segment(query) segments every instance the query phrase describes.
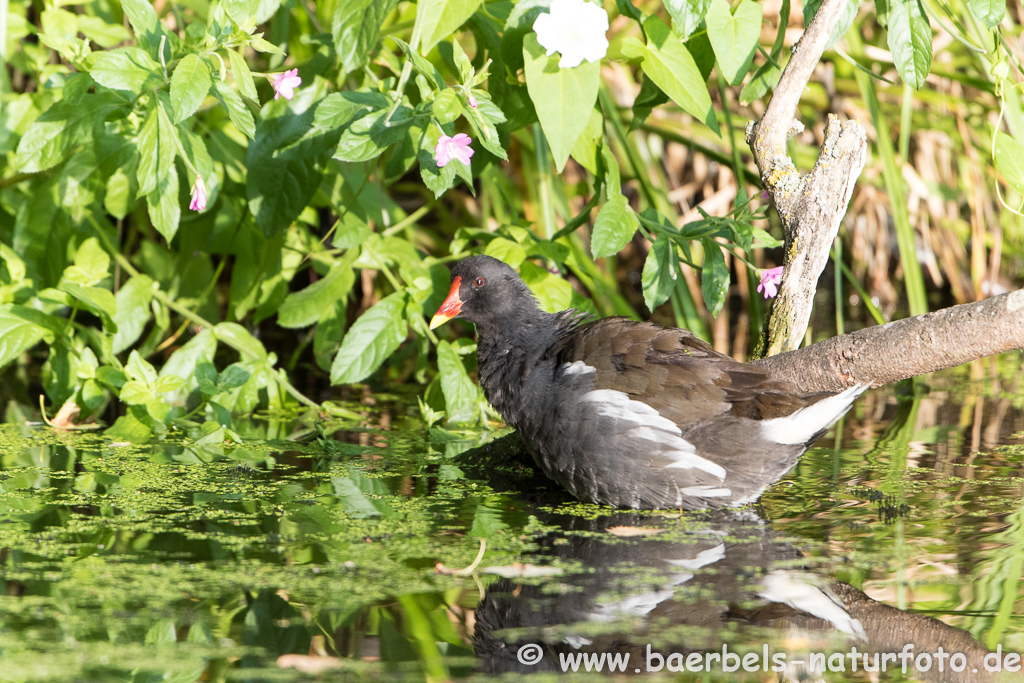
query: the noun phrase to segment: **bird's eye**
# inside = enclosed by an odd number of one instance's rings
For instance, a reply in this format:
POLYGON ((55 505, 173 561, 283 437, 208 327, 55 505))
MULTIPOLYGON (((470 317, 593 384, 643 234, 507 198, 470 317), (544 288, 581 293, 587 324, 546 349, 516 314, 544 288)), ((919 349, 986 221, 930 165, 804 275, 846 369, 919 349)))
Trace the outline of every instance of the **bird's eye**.
POLYGON ((474 280, 474 283, 473 283, 475 287, 482 287, 485 283, 485 282, 484 278, 479 277, 474 280))

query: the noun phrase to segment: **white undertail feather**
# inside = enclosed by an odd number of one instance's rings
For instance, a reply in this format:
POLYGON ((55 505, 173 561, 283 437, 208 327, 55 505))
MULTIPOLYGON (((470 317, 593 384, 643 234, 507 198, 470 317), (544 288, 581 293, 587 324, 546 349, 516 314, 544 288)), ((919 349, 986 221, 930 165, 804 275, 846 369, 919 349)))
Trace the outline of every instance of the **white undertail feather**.
POLYGON ((838 394, 823 399, 812 405, 800 409, 785 417, 761 421, 761 436, 766 440, 785 445, 795 445, 807 443, 819 432, 830 427, 845 413, 856 398, 867 389, 868 385, 857 385, 838 394))

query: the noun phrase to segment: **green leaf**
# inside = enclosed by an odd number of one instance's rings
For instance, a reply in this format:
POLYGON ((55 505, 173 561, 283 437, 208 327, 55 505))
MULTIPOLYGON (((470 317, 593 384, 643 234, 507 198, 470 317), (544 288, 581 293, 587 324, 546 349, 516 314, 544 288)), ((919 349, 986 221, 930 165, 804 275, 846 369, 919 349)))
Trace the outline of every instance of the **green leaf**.
POLYGON ((691 55, 672 33, 667 25, 657 17, 651 16, 644 21, 643 27, 648 40, 643 65, 645 77, 649 77, 670 97, 685 110, 707 125, 714 132, 720 136, 717 120, 706 85, 691 55))
MULTIPOLYGON (((333 157, 342 161, 355 162, 369 161, 381 155, 388 146, 400 141, 407 131, 408 123, 401 125, 385 126, 384 122, 388 114, 388 110, 381 110, 369 114, 354 122, 341 134, 333 157)), ((393 117, 396 121, 408 118, 411 111, 400 106, 393 117)))
POLYGON ((527 255, 526 250, 519 244, 511 240, 502 237, 498 237, 490 241, 485 248, 484 253, 504 262, 513 268, 518 268, 521 263, 526 259, 527 255))
POLYGON ((205 329, 174 352, 160 370, 160 376, 171 375, 189 378, 193 376, 199 363, 204 362, 212 362, 217 346, 217 339, 212 330, 205 329))
POLYGON ((228 49, 227 51, 232 72, 234 79, 239 91, 242 96, 258 102, 258 95, 250 69, 242 56, 235 51, 228 49))
POLYGON ((350 263, 336 263, 327 274, 303 290, 289 294, 278 309, 278 323, 281 327, 293 329, 306 327, 318 321, 323 311, 332 306, 339 300, 343 301, 354 284, 354 271, 350 263))
POLYGON ((604 120, 600 111, 596 108, 591 111, 588 122, 584 130, 576 141, 571 151, 571 155, 574 160, 594 175, 598 175, 598 149, 603 138, 604 120))
POLYGON ((972 13, 990 30, 994 29, 1002 20, 1005 15, 1006 7, 1006 0, 968 0, 968 4, 972 13))
POLYGON ((106 331, 116 334, 117 326, 113 319, 116 312, 116 303, 114 295, 109 290, 98 287, 86 286, 71 281, 62 281, 59 288, 68 293, 82 304, 89 311, 100 318, 106 331))
POLYGON ((452 41, 452 53, 453 61, 458 71, 461 82, 465 84, 469 82, 473 74, 473 68, 470 60, 457 40, 453 36, 452 41))
POLYGON ((115 296, 116 304, 116 310, 113 318, 119 329, 112 342, 112 352, 116 354, 120 353, 136 342, 141 335, 150 318, 149 306, 152 298, 153 286, 153 280, 147 275, 141 274, 131 278, 121 286, 115 296))
POLYGON ((610 256, 618 253, 631 239, 639 224, 635 214, 630 207, 625 196, 617 194, 606 201, 597 214, 591 240, 591 252, 595 258, 610 256))
POLYGON ((170 97, 173 123, 178 123, 195 113, 206 97, 212 85, 212 80, 209 68, 205 62, 195 54, 188 54, 179 63, 172 74, 170 88, 170 97))
POLYGON ((131 25, 139 42, 151 56, 158 57, 157 51, 164 33, 163 28, 158 19, 152 4, 147 0, 121 0, 121 6, 131 25))
POLYGON ((181 208, 178 195, 179 189, 177 172, 172 165, 155 190, 146 196, 148 213, 153 226, 165 239, 169 243, 173 240, 179 225, 181 213, 181 208))
POLYGON ((431 111, 436 120, 441 124, 446 124, 455 121, 463 112, 463 107, 458 97, 453 89, 449 88, 438 93, 433 102, 431 111))
POLYGON ((463 423, 472 421, 477 412, 478 398, 478 391, 466 371, 461 358, 448 341, 443 340, 437 345, 438 367, 442 392, 445 398, 446 411, 450 422, 463 423))
POLYGON ((354 118, 358 112, 362 111, 360 118, 368 112, 366 108, 381 109, 388 107, 388 102, 386 98, 378 93, 355 92, 331 93, 317 104, 313 126, 324 131, 331 131, 342 128, 354 118))
POLYGON ((1024 194, 1024 146, 1016 140, 1003 132, 997 130, 995 145, 995 166, 1010 186, 1019 193, 1024 194))
POLYGON ((164 393, 178 390, 186 384, 187 381, 175 375, 168 374, 162 376, 157 379, 153 386, 154 391, 160 393, 164 393))
POLYGON ((156 395, 144 382, 133 380, 125 383, 121 388, 119 397, 122 402, 131 405, 145 404, 156 399, 156 395))
POLYGON ((139 185, 138 192, 140 196, 149 194, 158 189, 173 167, 173 162, 178 149, 173 137, 176 133, 165 111, 161 99, 156 99, 154 105, 150 110, 138 136, 137 143, 140 158, 137 175, 139 185))
POLYGON ((145 51, 134 47, 127 47, 100 53, 96 58, 89 73, 98 84, 116 90, 124 90, 139 94, 150 79, 159 80, 159 64, 153 61, 145 51))
POLYGON ((79 87, 89 87, 93 80, 85 74, 70 78, 64 89, 64 99, 49 107, 33 122, 19 142, 17 152, 20 172, 32 173, 47 169, 67 159, 77 147, 92 142, 92 125, 103 121, 111 110, 124 104, 120 96, 108 91, 96 94, 78 92, 79 87), (73 89, 71 83, 77 84, 73 89))
MULTIPOLYGON (((249 22, 254 21, 254 15, 258 4, 258 0, 221 0, 221 7, 227 14, 230 19, 240 26, 245 26, 249 22)), ((249 24, 250 27, 255 24, 249 24)))
POLYGON ((249 379, 252 373, 245 369, 240 363, 236 363, 229 366, 222 372, 217 380, 218 391, 222 392, 243 386, 249 379))
POLYGON ((448 37, 466 22, 476 11, 481 4, 483 0, 421 0, 417 7, 417 22, 422 26, 419 51, 426 55, 441 40, 448 37))
POLYGON ((645 261, 641 279, 645 303, 651 312, 668 299, 676 285, 678 277, 678 263, 673 242, 666 236, 662 235, 654 241, 645 261))
POLYGON ((131 39, 131 34, 122 25, 109 23, 98 16, 77 15, 77 30, 103 48, 111 48, 120 43, 131 39))
POLYGON ((404 292, 395 292, 377 303, 356 320, 345 336, 331 367, 331 385, 352 383, 361 381, 377 370, 380 366, 400 345, 406 338, 408 325, 405 319, 406 296, 404 292))
POLYGON ((110 366, 100 366, 95 372, 96 379, 111 388, 118 389, 126 383, 127 378, 121 370, 110 366))
POLYGON ((125 372, 130 379, 142 382, 149 386, 156 382, 158 376, 154 367, 140 355, 138 351, 133 350, 130 355, 128 361, 125 366, 125 372))
POLYGON ((248 330, 236 323, 224 322, 214 325, 213 332, 217 339, 225 343, 240 353, 243 360, 267 360, 268 354, 263 344, 254 337, 248 330))
POLYGON ((720 312, 725 302, 730 282, 730 273, 720 246, 715 240, 706 237, 701 240, 704 251, 704 261, 701 276, 703 298, 708 309, 714 317, 720 312))
POLYGON ((707 13, 712 0, 664 0, 664 4, 672 19, 672 28, 682 41, 687 40, 693 32, 697 29, 707 13))
POLYGON ((524 281, 538 299, 542 309, 548 312, 557 312, 569 308, 571 304, 573 291, 572 286, 564 279, 533 263, 527 261, 521 264, 521 274, 524 281))
POLYGON ((505 122, 504 114, 489 98, 482 94, 477 95, 478 105, 476 109, 463 107, 466 118, 472 127, 474 133, 473 137, 475 142, 480 144, 489 152, 500 159, 507 160, 507 154, 501 144, 495 124, 505 122))
POLYGON ((47 334, 46 328, 39 326, 12 312, 23 307, 5 304, 0 306, 0 368, 4 368, 42 340, 47 334))
POLYGON ((575 68, 567 69, 558 68, 558 56, 548 57, 537 41, 536 34, 530 33, 523 40, 523 51, 527 87, 556 164, 558 172, 562 171, 576 141, 587 125, 596 100, 600 81, 600 62, 584 62, 575 68))
POLYGON ((932 34, 929 24, 919 0, 893 0, 890 7, 888 34, 888 44, 895 64, 905 82, 915 89, 923 87, 930 68, 932 53, 932 34))
POLYGON ((433 64, 426 59, 410 45, 394 35, 389 37, 400 46, 407 59, 411 60, 416 71, 434 85, 437 90, 445 89, 446 85, 443 78, 440 73, 433 64))
POLYGON ((382 23, 397 5, 397 0, 348 0, 337 3, 332 24, 332 33, 336 53, 341 63, 342 74, 347 74, 367 64, 372 51, 376 48, 382 23))
POLYGON ((760 34, 762 15, 762 6, 752 0, 741 0, 731 11, 728 0, 712 0, 705 18, 708 36, 713 48, 723 77, 732 85, 737 85, 742 81, 752 61, 760 34))
POLYGON ((94 285, 106 278, 109 274, 110 258, 99 242, 97 238, 92 237, 85 240, 78 248, 73 259, 74 265, 65 270, 65 277, 84 285, 94 285))
POLYGON ((769 90, 773 90, 777 85, 782 71, 769 62, 765 62, 755 73, 751 80, 746 83, 740 93, 740 102, 744 105, 755 100, 762 98, 769 90))
POLYGON ((648 77, 644 77, 642 82, 640 91, 634 101, 632 110, 633 116, 629 128, 630 132, 637 130, 646 120, 655 108, 668 101, 670 97, 648 77))
POLYGON ((213 93, 226 108, 230 120, 241 133, 252 140, 255 135, 255 122, 251 113, 237 93, 224 82, 218 80, 213 83, 213 93))
POLYGON ((338 139, 338 131, 325 131, 314 126, 316 106, 298 113, 290 106, 282 109, 279 115, 261 120, 246 155, 247 178, 246 185, 250 211, 255 217, 256 225, 264 235, 271 236, 284 230, 300 215, 319 188, 323 173, 338 139))

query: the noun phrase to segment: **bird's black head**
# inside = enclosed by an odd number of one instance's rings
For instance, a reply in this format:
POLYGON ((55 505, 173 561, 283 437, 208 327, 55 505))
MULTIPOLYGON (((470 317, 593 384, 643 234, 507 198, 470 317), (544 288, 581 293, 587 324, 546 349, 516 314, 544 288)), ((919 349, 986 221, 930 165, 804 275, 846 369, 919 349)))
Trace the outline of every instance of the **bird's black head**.
POLYGON ((536 299, 516 272, 508 265, 490 256, 481 255, 470 257, 460 262, 453 268, 451 288, 447 297, 431 320, 430 328, 435 328, 453 318, 460 317, 479 325, 487 325, 520 319, 525 315, 534 315, 538 310, 536 299))

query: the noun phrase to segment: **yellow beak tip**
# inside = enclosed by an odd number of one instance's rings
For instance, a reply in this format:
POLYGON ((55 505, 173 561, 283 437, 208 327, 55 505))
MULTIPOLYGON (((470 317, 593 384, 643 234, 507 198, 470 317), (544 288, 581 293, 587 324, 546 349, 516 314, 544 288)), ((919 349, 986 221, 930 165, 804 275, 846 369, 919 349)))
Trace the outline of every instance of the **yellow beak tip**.
POLYGON ((433 316, 429 326, 431 330, 435 329, 440 326, 446 323, 451 318, 440 314, 438 314, 433 316))

